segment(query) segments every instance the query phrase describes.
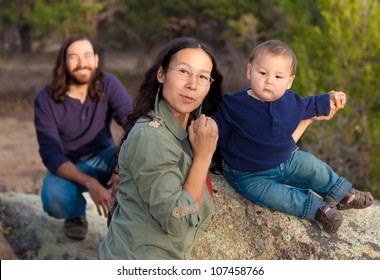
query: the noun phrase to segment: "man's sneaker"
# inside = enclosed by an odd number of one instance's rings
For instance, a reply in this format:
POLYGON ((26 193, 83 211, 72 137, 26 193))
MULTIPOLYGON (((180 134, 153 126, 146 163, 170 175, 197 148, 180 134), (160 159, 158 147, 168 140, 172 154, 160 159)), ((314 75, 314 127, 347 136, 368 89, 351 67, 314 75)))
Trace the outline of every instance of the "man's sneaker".
POLYGON ((81 215, 72 219, 65 220, 63 228, 63 231, 66 236, 66 237, 77 240, 83 240, 85 237, 87 233, 88 227, 88 223, 86 219, 85 215, 81 215))
POLYGON ((330 202, 327 202, 321 206, 318 210, 316 214, 315 219, 320 222, 323 226, 326 232, 331 234, 337 232, 339 228, 342 223, 343 219, 342 215, 339 212, 334 204, 330 202))
POLYGON ((363 209, 368 207, 372 205, 374 200, 372 195, 368 192, 363 192, 358 190, 354 188, 351 188, 347 193, 345 197, 337 204, 337 209, 339 210, 354 209, 363 209))

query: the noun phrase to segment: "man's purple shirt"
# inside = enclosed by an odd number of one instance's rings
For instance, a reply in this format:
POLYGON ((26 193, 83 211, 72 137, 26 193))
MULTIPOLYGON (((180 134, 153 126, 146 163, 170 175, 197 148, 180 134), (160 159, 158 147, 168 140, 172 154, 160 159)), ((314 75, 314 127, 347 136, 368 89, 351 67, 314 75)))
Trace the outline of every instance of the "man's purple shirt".
POLYGON ((39 147, 39 152, 44 164, 51 172, 55 174, 60 166, 67 161, 77 162, 85 160, 99 153, 114 143, 110 127, 113 119, 120 125, 123 123, 128 113, 132 111, 132 102, 124 87, 118 79, 113 75, 109 73, 105 73, 103 85, 104 97, 99 101, 92 101, 88 96, 83 104, 77 99, 66 97, 62 103, 56 103, 49 94, 47 85, 37 94, 34 100, 34 106, 35 112, 34 121, 39 147))

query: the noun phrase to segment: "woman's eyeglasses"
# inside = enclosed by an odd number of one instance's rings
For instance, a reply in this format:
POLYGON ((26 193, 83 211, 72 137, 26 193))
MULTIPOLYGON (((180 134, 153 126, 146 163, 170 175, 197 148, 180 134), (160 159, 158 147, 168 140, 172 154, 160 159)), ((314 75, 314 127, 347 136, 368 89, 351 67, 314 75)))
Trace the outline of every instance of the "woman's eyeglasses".
POLYGON ((184 68, 177 68, 169 66, 168 68, 175 70, 176 75, 179 79, 184 80, 189 80, 194 74, 196 77, 197 81, 199 85, 204 86, 208 86, 215 80, 206 74, 197 74, 190 73, 190 71, 188 69, 184 68))

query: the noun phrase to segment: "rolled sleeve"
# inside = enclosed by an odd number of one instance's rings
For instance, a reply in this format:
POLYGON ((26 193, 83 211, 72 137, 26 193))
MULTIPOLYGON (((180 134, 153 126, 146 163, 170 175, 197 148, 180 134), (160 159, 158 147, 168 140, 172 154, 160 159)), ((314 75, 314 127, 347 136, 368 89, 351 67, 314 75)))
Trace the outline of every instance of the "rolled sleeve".
POLYGON ((179 200, 178 206, 172 209, 172 216, 177 219, 182 219, 180 218, 186 217, 190 225, 195 227, 198 226, 199 220, 198 212, 199 210, 199 206, 198 204, 190 194, 190 193, 183 189, 183 193, 179 200))
POLYGON ((328 116, 330 113, 330 99, 329 94, 321 94, 323 95, 319 95, 315 96, 316 112, 318 117, 319 116, 328 116))
POLYGON ((330 113, 330 99, 328 94, 322 94, 320 95, 311 96, 304 98, 301 99, 301 100, 305 109, 304 110, 304 114, 302 119, 308 119, 317 116, 317 117, 322 116, 328 116, 330 113))

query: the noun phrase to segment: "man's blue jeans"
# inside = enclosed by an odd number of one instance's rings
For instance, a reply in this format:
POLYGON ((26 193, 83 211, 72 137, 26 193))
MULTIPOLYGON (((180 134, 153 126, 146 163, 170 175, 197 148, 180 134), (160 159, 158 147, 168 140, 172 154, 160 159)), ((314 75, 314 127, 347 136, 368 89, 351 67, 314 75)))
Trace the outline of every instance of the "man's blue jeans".
POLYGON ((330 201, 337 203, 343 199, 352 185, 352 184, 342 177, 339 177, 328 165, 311 154, 307 152, 302 151, 297 148, 292 153, 289 159, 274 168, 259 172, 245 172, 231 169, 224 161, 223 168, 225 178, 234 189, 253 202, 261 206, 274 210, 310 220, 315 220, 315 215, 317 211, 325 202, 330 201))
MULTIPOLYGON (((57 218, 71 219, 85 213, 86 205, 86 200, 82 194, 88 189, 64 178, 55 175, 48 171, 43 179, 41 191, 41 197, 44 211, 48 213, 51 216, 57 218)), ((107 188, 107 184, 117 163, 117 159, 115 155, 116 150, 116 146, 113 145, 97 155, 89 159, 75 164, 78 169, 92 177, 96 178, 103 186, 107 188)))

